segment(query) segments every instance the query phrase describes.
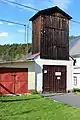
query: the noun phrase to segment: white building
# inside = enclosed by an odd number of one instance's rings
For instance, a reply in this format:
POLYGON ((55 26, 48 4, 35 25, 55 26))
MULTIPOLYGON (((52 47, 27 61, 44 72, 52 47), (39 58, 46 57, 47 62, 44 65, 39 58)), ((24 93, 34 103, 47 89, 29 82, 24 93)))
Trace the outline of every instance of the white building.
POLYGON ((70 41, 70 54, 73 58, 75 61, 75 65, 73 67, 73 88, 80 88, 80 38, 79 37, 77 38, 76 36, 76 38, 70 41))
POLYGON ((31 18, 30 19, 32 22, 32 55, 25 59, 21 61, 16 61, 6 62, 0 63, 0 85, 1 83, 0 93, 8 94, 9 93, 20 93, 20 94, 29 92, 33 90, 37 90, 39 92, 65 92, 69 91, 73 89, 73 80, 72 82, 73 73, 72 75, 73 69, 73 63, 72 59, 70 62, 69 57, 69 21, 72 17, 56 6, 55 7, 49 8, 38 12, 31 18))
POLYGON ((31 55, 28 59, 20 61, 16 61, 6 62, 0 63, 0 77, 1 82, 0 82, 3 86, 0 89, 0 93, 7 94, 9 94, 9 90, 10 92, 11 93, 15 93, 13 92, 20 94, 29 92, 33 90, 37 90, 39 92, 45 92, 49 91, 56 92, 64 92, 71 91, 73 89, 72 82, 72 69, 73 63, 72 61, 58 60, 54 60, 40 59, 40 55, 38 54, 34 55, 31 55), (24 75, 24 79, 28 82, 25 82, 21 83, 23 82, 17 79, 19 78, 23 78, 23 74, 24 75), (14 80, 13 78, 14 78, 13 74, 14 72, 16 76, 14 80), (24 72, 26 72, 27 73, 25 77, 24 72), (6 82, 6 77, 9 80, 7 81, 6 82), (21 88, 23 84, 24 84, 23 88, 21 88), (28 89, 25 89, 25 85, 26 87, 28 89), (15 89, 14 91, 14 87, 15 85, 15 89), (25 71, 22 70, 25 69, 25 71), (6 90, 7 88, 8 90, 8 91, 6 90), (46 65, 46 70, 45 68, 46 65), (18 69, 17 71, 15 70, 18 69), (14 82, 15 79, 15 84, 14 82), (20 90, 23 89, 22 91, 20 90), (58 66, 58 70, 57 68, 58 66), (60 70, 59 68, 60 66, 60 70), (3 68, 3 72, 2 70, 3 68), (5 85, 5 89, 4 87, 5 85), (18 71, 19 70, 21 71, 18 71), (13 87, 10 87, 11 86, 13 87))
POLYGON ((36 90, 40 92, 41 91, 46 92, 46 90, 50 91, 52 88, 52 92, 64 92, 71 91, 73 89, 72 82, 72 76, 73 78, 72 69, 73 63, 72 61, 68 61, 62 60, 64 61, 60 60, 54 60, 40 59, 40 55, 38 55, 38 56, 34 58, 35 64, 35 86, 36 90), (60 69, 58 68, 57 70, 56 67, 60 67, 60 69), (65 71, 66 69, 66 73, 65 75, 65 71), (63 68, 64 66, 65 68, 65 69, 63 68), (43 67, 46 66, 48 67, 43 67), (61 69, 62 66, 62 71, 61 69), (54 69, 54 74, 53 72, 54 69), (49 87, 48 89, 46 88, 49 87), (52 71, 51 69, 52 67, 52 71))

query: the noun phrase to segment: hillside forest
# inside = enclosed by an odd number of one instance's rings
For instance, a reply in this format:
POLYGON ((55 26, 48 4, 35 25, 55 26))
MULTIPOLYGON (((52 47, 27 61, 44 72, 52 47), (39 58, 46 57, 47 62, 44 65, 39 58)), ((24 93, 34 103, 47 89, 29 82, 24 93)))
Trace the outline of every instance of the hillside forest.
MULTIPOLYGON (((28 47, 27 48, 27 44, 13 44, 9 45, 11 44, 4 45, 0 45, 0 61, 11 61, 23 59, 26 55, 27 57, 27 54, 31 53, 32 49, 32 44, 30 43, 28 43, 28 47)), ((75 38, 80 38, 80 36, 71 36, 70 35, 69 40, 77 39, 75 38)))
POLYGON ((0 61, 12 61, 22 59, 28 54, 30 53, 32 49, 32 45, 30 44, 29 43, 27 48, 27 44, 10 44, 12 45, 6 44, 8 45, 0 45, 0 61))

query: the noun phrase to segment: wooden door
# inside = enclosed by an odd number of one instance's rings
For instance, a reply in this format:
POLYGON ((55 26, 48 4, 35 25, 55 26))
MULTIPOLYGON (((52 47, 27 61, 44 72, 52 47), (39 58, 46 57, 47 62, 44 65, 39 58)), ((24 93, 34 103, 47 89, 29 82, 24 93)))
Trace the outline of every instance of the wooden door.
POLYGON ((18 94, 16 93, 22 94, 23 93, 27 93, 28 89, 28 69, 26 68, 0 68, 0 94, 15 94, 13 93, 18 94))
POLYGON ((26 69, 22 69, 24 70, 18 71, 15 72, 16 76, 15 81, 15 93, 20 93, 18 94, 26 93, 28 90, 28 79, 27 81, 28 77, 28 70, 26 69))
POLYGON ((44 65, 43 68, 43 91, 46 92, 66 92, 66 66, 58 66, 44 65))

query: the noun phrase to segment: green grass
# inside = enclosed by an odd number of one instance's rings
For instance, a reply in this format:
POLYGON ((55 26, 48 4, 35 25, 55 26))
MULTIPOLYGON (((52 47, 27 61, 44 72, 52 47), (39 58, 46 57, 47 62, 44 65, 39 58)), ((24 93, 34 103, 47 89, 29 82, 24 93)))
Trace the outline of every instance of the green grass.
POLYGON ((80 120, 80 108, 73 108, 69 105, 67 105, 65 104, 52 101, 53 100, 46 99, 39 95, 32 95, 30 96, 24 95, 20 96, 0 96, 0 120, 80 120))

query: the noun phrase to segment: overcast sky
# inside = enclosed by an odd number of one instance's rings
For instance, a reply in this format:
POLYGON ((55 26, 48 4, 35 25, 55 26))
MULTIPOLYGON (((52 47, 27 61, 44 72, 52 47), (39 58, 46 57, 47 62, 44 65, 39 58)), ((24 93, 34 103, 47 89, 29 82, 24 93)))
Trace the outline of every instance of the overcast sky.
MULTIPOLYGON (((62 9, 70 15, 71 15, 74 20, 79 21, 80 21, 80 13, 79 15, 80 9, 80 1, 78 0, 9 0, 11 1, 15 1, 22 4, 33 7, 34 8, 36 8, 40 10, 45 8, 52 7, 56 5, 62 9)), ((5 0, 0 0, 0 19, 8 20, 17 22, 26 24, 27 26, 29 23, 30 28, 31 28, 31 23, 29 22, 29 18, 32 16, 36 13, 36 11, 29 9, 20 7, 16 5, 6 2, 3 1, 5 0)), ((0 20, 0 44, 4 44, 19 43, 23 43, 25 42, 24 35, 25 35, 24 32, 24 26, 21 26, 9 23, 1 22, 0 20)), ((77 23, 70 22, 70 35, 80 35, 80 29, 79 31, 80 25, 80 24, 75 24, 77 23)), ((30 29, 29 30, 29 42, 31 42, 31 29, 30 29)))

